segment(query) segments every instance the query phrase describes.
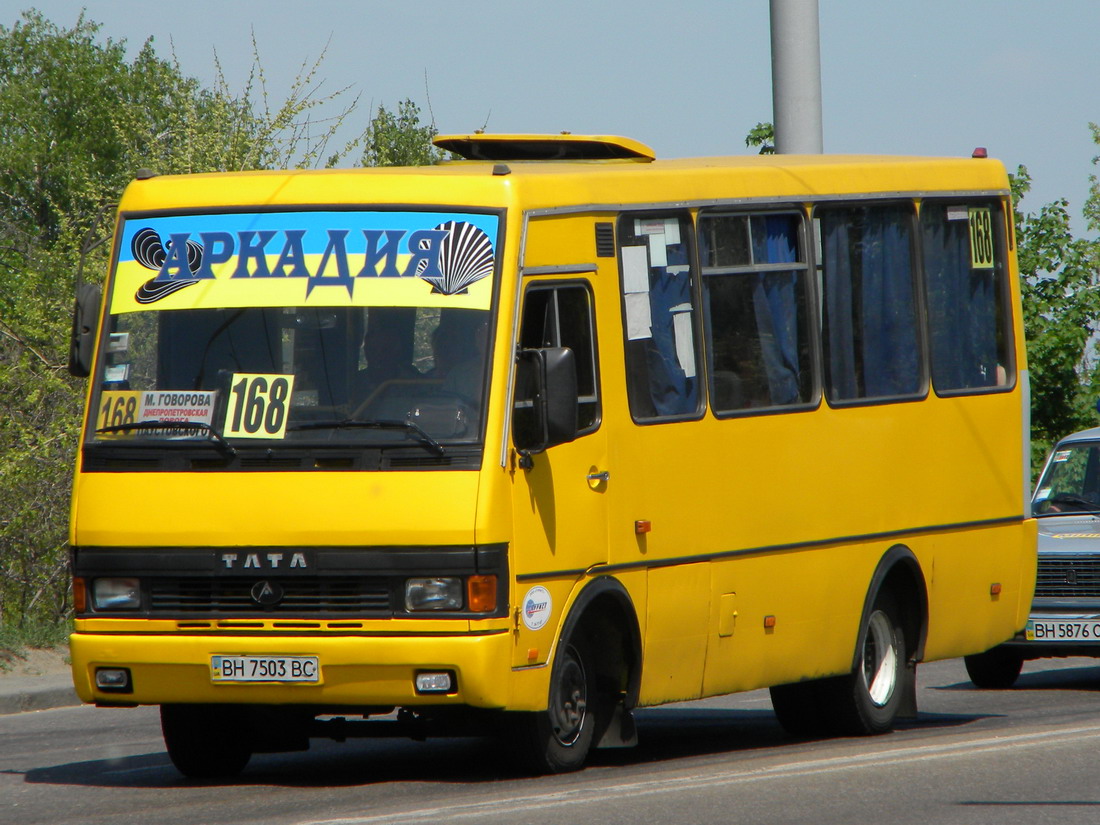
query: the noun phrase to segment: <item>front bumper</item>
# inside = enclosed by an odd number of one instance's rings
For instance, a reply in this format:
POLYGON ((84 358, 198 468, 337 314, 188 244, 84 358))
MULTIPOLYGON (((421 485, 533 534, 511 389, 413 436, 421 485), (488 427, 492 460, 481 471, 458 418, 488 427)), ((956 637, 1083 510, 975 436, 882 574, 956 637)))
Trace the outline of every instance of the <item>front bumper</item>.
POLYGON ((463 705, 482 708, 505 708, 510 702, 511 680, 502 677, 511 671, 512 633, 499 631, 482 634, 426 636, 358 636, 130 635, 78 632, 69 637, 75 691, 84 702, 116 705, 187 703, 305 705, 336 708, 375 707, 414 707, 418 705, 463 705), (215 683, 211 676, 211 658, 216 655, 317 656, 321 672, 320 683, 215 683), (415 672, 426 670, 446 670, 455 673, 457 689, 447 694, 417 694, 414 685, 415 672), (105 692, 95 687, 94 673, 98 667, 129 668, 132 682, 131 693, 105 692))

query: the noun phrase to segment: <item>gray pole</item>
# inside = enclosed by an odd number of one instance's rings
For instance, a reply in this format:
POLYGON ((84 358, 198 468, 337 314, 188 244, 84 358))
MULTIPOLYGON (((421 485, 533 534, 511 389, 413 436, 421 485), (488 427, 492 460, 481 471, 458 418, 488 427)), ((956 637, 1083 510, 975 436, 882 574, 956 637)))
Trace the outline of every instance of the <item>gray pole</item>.
POLYGON ((773 96, 773 112, 777 153, 818 154, 823 152, 819 33, 818 0, 770 0, 773 96))

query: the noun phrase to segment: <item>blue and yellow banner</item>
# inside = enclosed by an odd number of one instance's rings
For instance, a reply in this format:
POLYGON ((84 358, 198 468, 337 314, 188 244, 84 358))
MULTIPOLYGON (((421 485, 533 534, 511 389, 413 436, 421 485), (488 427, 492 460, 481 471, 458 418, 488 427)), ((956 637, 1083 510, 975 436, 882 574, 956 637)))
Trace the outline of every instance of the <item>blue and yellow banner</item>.
POLYGON ((136 218, 124 221, 111 305, 112 314, 152 310, 264 306, 442 306, 484 309, 490 308, 498 222, 497 215, 430 212, 370 211, 294 211, 290 212, 252 212, 136 218))

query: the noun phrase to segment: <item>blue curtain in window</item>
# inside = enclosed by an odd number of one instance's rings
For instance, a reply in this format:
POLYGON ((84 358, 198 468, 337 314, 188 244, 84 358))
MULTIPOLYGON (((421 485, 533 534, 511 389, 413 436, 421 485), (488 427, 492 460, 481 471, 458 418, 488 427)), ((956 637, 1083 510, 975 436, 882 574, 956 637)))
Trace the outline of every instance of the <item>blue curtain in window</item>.
MULTIPOLYGON (((799 401, 798 329, 797 322, 797 274, 792 271, 759 273, 754 276, 756 280, 753 298, 757 328, 772 404, 790 404, 799 401)), ((755 231, 760 219, 754 217, 753 254, 756 263, 792 263, 798 261, 797 238, 797 223, 789 216, 774 216, 763 219, 764 232, 755 231)))
POLYGON ((822 218, 824 254, 829 382, 835 398, 895 396, 915 393, 919 388, 919 367, 908 214, 902 210, 889 208, 830 212, 822 218))
POLYGON ((908 216, 885 210, 870 212, 863 244, 863 352, 865 387, 867 397, 904 395, 917 392, 919 380, 918 352, 908 216))

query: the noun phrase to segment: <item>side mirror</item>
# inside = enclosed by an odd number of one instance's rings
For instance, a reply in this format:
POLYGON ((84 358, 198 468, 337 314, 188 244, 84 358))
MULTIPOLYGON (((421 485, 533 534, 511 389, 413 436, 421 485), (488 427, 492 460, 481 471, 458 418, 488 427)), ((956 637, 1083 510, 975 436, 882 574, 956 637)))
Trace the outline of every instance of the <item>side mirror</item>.
POLYGON ((102 288, 97 284, 83 283, 78 287, 74 310, 70 344, 68 370, 75 377, 88 377, 91 373, 92 363, 95 353, 96 334, 102 296, 102 288))
POLYGON ((575 356, 571 349, 562 347, 521 350, 518 357, 513 425, 513 439, 519 451, 529 453, 540 452, 552 446, 574 440, 578 429, 578 389, 575 356))

